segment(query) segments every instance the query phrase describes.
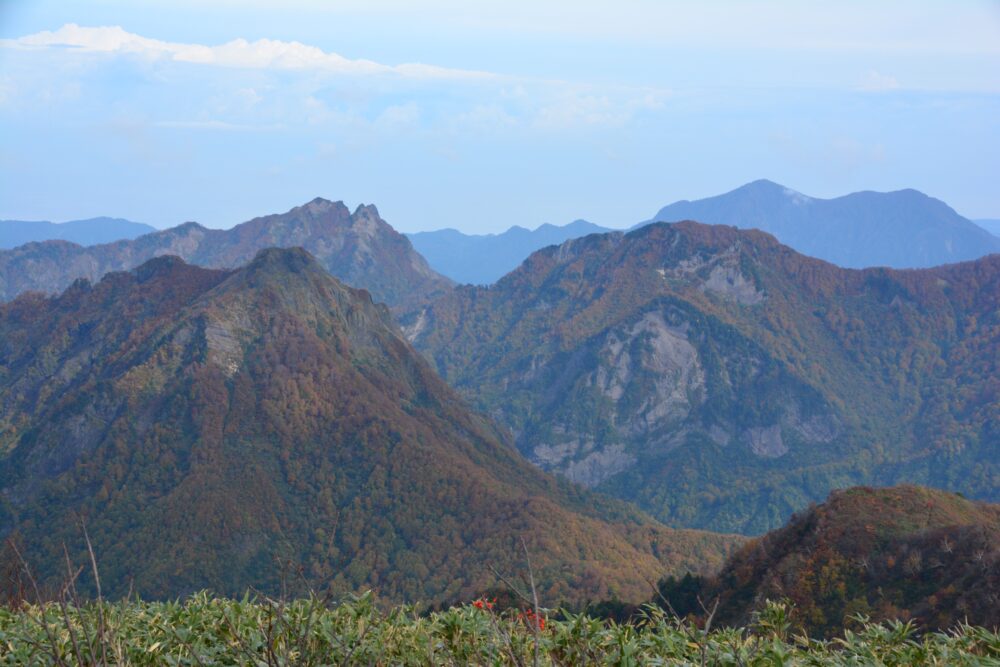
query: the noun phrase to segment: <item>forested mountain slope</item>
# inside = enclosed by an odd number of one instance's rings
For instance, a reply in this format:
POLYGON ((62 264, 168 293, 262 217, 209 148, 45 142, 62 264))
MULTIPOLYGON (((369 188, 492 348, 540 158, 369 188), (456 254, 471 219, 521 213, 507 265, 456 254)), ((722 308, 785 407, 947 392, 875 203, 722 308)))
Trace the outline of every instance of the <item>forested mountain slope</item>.
POLYGON ((797 253, 763 232, 685 222, 652 224, 632 232, 588 236, 534 253, 523 265, 490 288, 461 287, 405 319, 407 334, 448 380, 480 408, 511 429, 521 451, 539 466, 634 502, 669 524, 754 533, 780 526, 792 512, 826 496, 830 489, 862 483, 883 484, 912 481, 955 489, 980 498, 997 499, 1000 488, 1000 255, 926 270, 844 269, 797 253))
POLYGON ((696 599, 719 602, 716 623, 745 625, 767 600, 789 600, 794 606, 793 621, 815 636, 839 635, 844 628, 857 628, 859 613, 876 621, 911 620, 923 629, 946 630, 964 622, 989 628, 1000 628, 1000 509, 998 505, 972 502, 955 494, 913 486, 880 489, 854 488, 834 492, 825 502, 799 513, 785 526, 752 541, 731 557, 718 575, 702 579, 669 580, 660 585, 662 593, 679 614, 704 614, 696 599))
POLYGON ((79 280, 58 298, 29 294, 0 307, 0 535, 17 543, 46 585, 62 579, 65 543, 74 562, 84 562, 81 522, 85 522, 99 558, 105 593, 120 595, 131 589, 147 597, 176 597, 204 587, 235 596, 250 588, 275 592, 282 579, 340 593, 373 588, 388 600, 426 601, 471 594, 495 583, 490 566, 511 575, 525 571, 520 539, 525 539, 546 599, 552 602, 616 595, 640 600, 659 571, 707 571, 739 541, 722 535, 668 529, 615 501, 602 499, 540 472, 502 441, 491 424, 471 411, 399 334, 386 307, 333 278, 304 250, 268 249, 236 272, 193 267, 172 256, 153 259, 130 272, 112 272, 95 285, 79 280))

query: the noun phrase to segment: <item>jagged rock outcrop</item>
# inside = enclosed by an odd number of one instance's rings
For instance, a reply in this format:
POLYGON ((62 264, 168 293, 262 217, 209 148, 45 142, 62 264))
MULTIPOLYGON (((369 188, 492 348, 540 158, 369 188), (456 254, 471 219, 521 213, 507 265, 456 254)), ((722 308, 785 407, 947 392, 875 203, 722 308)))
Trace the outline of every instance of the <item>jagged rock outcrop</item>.
POLYGON ((108 272, 132 269, 155 256, 175 255, 190 263, 211 268, 234 268, 249 262, 260 250, 270 247, 303 247, 313 255, 328 272, 350 285, 368 290, 376 300, 398 309, 410 309, 449 290, 452 282, 433 271, 406 238, 381 219, 374 205, 360 205, 353 214, 343 203, 317 198, 286 213, 256 218, 227 230, 208 229, 192 222, 130 240, 86 247, 63 241, 39 242, 0 252, 0 300, 9 300, 26 291, 59 293, 80 277, 95 282, 108 272))

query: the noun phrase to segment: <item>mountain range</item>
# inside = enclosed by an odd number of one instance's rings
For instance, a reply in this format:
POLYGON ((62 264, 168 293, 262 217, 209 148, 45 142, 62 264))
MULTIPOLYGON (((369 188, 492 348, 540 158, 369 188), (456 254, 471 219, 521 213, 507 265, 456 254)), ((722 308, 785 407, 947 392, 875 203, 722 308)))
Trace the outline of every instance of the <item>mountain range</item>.
POLYGON ((781 525, 790 514, 841 486, 912 481, 960 490, 973 497, 998 500, 1000 436, 1000 255, 924 270, 844 269, 797 253, 763 232, 685 222, 649 224, 631 232, 587 236, 536 252, 516 270, 489 287, 461 286, 403 319, 407 335, 456 389, 510 431, 520 451, 540 467, 632 502, 668 524, 753 534, 781 525))
POLYGON ((302 249, 266 249, 237 271, 212 270, 189 265, 175 257, 157 257, 128 272, 111 272, 95 285, 80 279, 57 298, 28 293, 0 307, 0 536, 18 544, 44 585, 56 585, 65 573, 64 558, 85 559, 84 526, 99 556, 105 593, 117 597, 132 589, 148 597, 174 597, 204 588, 235 596, 252 587, 272 594, 282 588, 284 562, 294 564, 290 580, 337 593, 375 588, 385 599, 413 601, 472 595, 496 582, 490 567, 513 576, 525 573, 521 539, 529 551, 541 591, 551 601, 613 596, 639 600, 662 572, 708 571, 741 541, 731 536, 668 529, 620 502, 604 499, 555 479, 526 463, 488 421, 470 411, 402 337, 386 307, 332 277, 302 249))
POLYGON ((175 255, 200 266, 215 268, 234 268, 247 263, 263 248, 301 246, 314 255, 327 271, 351 285, 369 290, 376 300, 397 307, 416 304, 448 290, 452 282, 431 269, 406 238, 382 220, 374 206, 359 206, 352 214, 343 203, 318 198, 285 213, 259 217, 226 230, 208 229, 193 222, 128 240, 86 247, 64 241, 39 242, 0 252, 0 300, 9 300, 26 291, 39 291, 51 294, 59 293, 81 277, 95 282, 108 272, 132 269, 158 255, 175 255))
POLYGON ((132 239, 147 233, 156 232, 155 228, 145 224, 118 218, 98 217, 89 219, 55 223, 44 221, 0 220, 0 249, 10 249, 27 243, 51 240, 63 240, 82 245, 93 245, 112 242, 122 239, 132 239))
POLYGON ((918 261, 993 248, 946 205, 913 191, 817 200, 761 180, 720 197, 665 207, 665 218, 691 208, 739 225, 650 222, 623 233, 585 223, 470 237, 451 230, 404 237, 369 207, 319 200, 222 231, 188 224, 131 239, 85 247, 61 240, 28 243, 0 254, 0 314, 0 533, 36 558, 42 582, 54 585, 62 575, 63 543, 81 560, 81 526, 86 524, 117 595, 133 584, 146 595, 170 597, 206 587, 228 594, 281 587, 280 562, 298 564, 303 582, 340 593, 374 587, 391 600, 459 599, 494 583, 490 567, 517 571, 524 537, 546 600, 574 602, 613 597, 638 601, 662 574, 707 573, 744 540, 730 533, 761 534, 841 486, 917 482, 1000 501, 1000 254, 926 269, 844 268, 799 253, 764 231, 736 228, 771 224, 779 234, 827 240, 827 251, 902 253, 918 261), (433 270, 414 245, 438 259, 464 286, 433 270), (496 280, 500 272, 539 245, 517 268, 496 280))
POLYGON ((517 267, 526 257, 536 250, 589 234, 613 231, 583 220, 577 220, 567 225, 559 226, 544 224, 533 230, 518 226, 513 226, 503 233, 482 235, 466 234, 454 229, 447 229, 406 234, 414 246, 435 270, 459 283, 486 285, 494 282, 517 267))
MULTIPOLYGON (((767 180, 758 180, 719 196, 694 201, 682 200, 661 208, 651 219, 633 226, 631 230, 656 221, 674 222, 688 220, 767 231, 798 252, 850 268, 878 267, 917 268, 969 260, 1000 251, 1000 223, 988 220, 969 221, 940 201, 915 190, 891 192, 858 192, 832 199, 813 198, 767 180)), ((492 284, 538 249, 594 233, 606 233, 614 230, 579 220, 564 226, 543 225, 534 231, 515 226, 501 234, 471 235, 453 229, 407 234, 414 245, 434 269, 458 282, 481 285, 492 284)))
MULTIPOLYGON (((575 238, 614 230, 579 219, 565 226, 545 224, 532 231, 516 225, 499 234, 466 234, 453 228, 405 234, 419 257, 403 246, 389 225, 374 225, 369 231, 351 231, 342 223, 349 213, 343 204, 318 199, 281 216, 267 216, 226 231, 205 229, 192 223, 161 232, 140 243, 109 243, 155 230, 144 225, 103 218, 55 225, 48 223, 0 222, 0 250, 35 241, 63 239, 82 245, 107 244, 87 249, 51 244, 21 249, 10 255, 0 251, 0 300, 9 300, 26 289, 57 293, 78 276, 95 280, 109 270, 126 270, 157 254, 173 253, 202 265, 231 269, 268 244, 284 247, 301 245, 314 253, 333 273, 396 307, 418 302, 447 288, 445 277, 458 283, 485 285, 494 283, 537 250, 575 238), (374 261, 394 260, 402 267, 389 270, 400 274, 379 278, 371 268, 374 261), (305 219, 326 207, 333 207, 326 217, 339 219, 331 229, 305 219), (373 251, 364 239, 367 233, 380 240, 373 251), (349 247, 346 253, 334 247, 343 242, 349 247)), ((912 189, 886 193, 859 192, 832 199, 812 198, 767 180, 759 180, 722 195, 694 201, 681 200, 662 208, 651 220, 634 225, 632 229, 654 221, 690 220, 765 230, 798 251, 846 267, 885 266, 899 268, 927 267, 972 259, 1000 251, 1000 225, 990 220, 969 221, 941 202, 912 189)), ((367 209, 381 222, 374 207, 360 207, 355 214, 367 209)))

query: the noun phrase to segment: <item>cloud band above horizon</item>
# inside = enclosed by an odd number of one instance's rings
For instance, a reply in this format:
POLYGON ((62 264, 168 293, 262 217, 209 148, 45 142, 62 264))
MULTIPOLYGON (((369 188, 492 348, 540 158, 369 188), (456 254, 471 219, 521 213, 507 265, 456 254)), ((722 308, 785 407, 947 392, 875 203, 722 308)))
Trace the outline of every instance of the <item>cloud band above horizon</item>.
POLYGON ((87 27, 69 23, 54 31, 42 31, 14 39, 0 40, 0 48, 31 49, 58 48, 71 48, 91 52, 117 54, 132 54, 149 58, 163 58, 178 62, 238 68, 257 69, 318 70, 342 74, 370 75, 377 74, 394 74, 413 78, 476 79, 495 77, 493 73, 448 68, 419 63, 388 65, 364 59, 352 59, 295 41, 261 39, 251 42, 241 38, 215 46, 157 40, 131 33, 118 26, 87 27))

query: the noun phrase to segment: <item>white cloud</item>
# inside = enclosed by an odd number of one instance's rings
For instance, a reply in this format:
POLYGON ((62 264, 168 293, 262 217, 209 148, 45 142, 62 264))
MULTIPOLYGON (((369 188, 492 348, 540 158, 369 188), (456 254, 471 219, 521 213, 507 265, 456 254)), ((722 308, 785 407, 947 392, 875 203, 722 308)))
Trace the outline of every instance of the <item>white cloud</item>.
POLYGON ((405 129, 415 127, 418 123, 420 116, 420 110, 416 103, 408 102, 404 104, 389 106, 383 110, 375 120, 375 124, 386 129, 405 129))
POLYGON ((387 65, 364 59, 349 59, 335 53, 297 42, 263 39, 250 42, 244 39, 237 39, 217 46, 157 40, 130 33, 118 26, 86 27, 75 24, 67 24, 55 31, 44 31, 14 39, 0 40, 0 47, 23 49, 69 48, 90 52, 137 55, 142 57, 225 67, 255 69, 316 70, 342 74, 368 75, 377 74, 392 74, 414 78, 469 78, 480 79, 493 77, 492 73, 469 70, 453 69, 418 63, 387 65))
POLYGON ((842 134, 827 136, 812 136, 805 134, 782 131, 773 133, 768 138, 772 148, 787 161, 799 168, 820 169, 829 174, 841 174, 879 167, 890 159, 885 145, 880 141, 870 139, 866 140, 842 134))
POLYGON ((868 72, 858 86, 859 90, 873 92, 879 92, 899 89, 900 85, 896 78, 881 73, 873 69, 868 72))
POLYGON ((255 125, 234 123, 218 120, 203 120, 189 121, 183 120, 169 121, 157 121, 151 124, 154 127, 174 129, 215 130, 230 131, 271 131, 284 129, 284 126, 278 124, 272 125, 255 125))
POLYGON ((492 131, 498 129, 515 127, 518 123, 518 119, 498 104, 477 104, 467 111, 458 114, 455 120, 455 126, 476 131, 492 131))
POLYGON ((561 129, 593 125, 605 125, 620 126, 629 122, 639 113, 646 111, 656 111, 662 109, 670 92, 662 90, 615 90, 613 96, 606 93, 583 88, 566 90, 540 107, 535 114, 534 123, 537 127, 547 129, 561 129))
POLYGON ((0 79, 0 106, 12 107, 15 96, 21 98, 19 108, 26 115, 42 107, 55 116, 79 120, 110 113, 141 118, 152 128, 209 131, 264 131, 297 128, 323 128, 339 134, 374 135, 421 129, 431 131, 446 130, 448 134, 520 130, 551 132, 573 131, 598 126, 623 127, 640 115, 661 109, 672 91, 659 88, 575 83, 563 80, 511 76, 417 64, 387 65, 367 60, 352 60, 307 44, 266 39, 249 42, 240 38, 218 46, 157 40, 132 33, 120 27, 85 27, 69 23, 54 31, 45 31, 0 42, 0 48, 18 52, 16 76, 6 86, 0 79), (138 73, 148 84, 138 96, 101 77, 102 68, 118 57, 140 65, 138 73), (73 86, 80 103, 69 105, 65 97, 73 86), (205 67, 204 76, 191 76, 191 65, 205 67), (96 59, 78 57, 83 53, 104 56, 96 59), (60 90, 61 96, 41 93, 60 90))

